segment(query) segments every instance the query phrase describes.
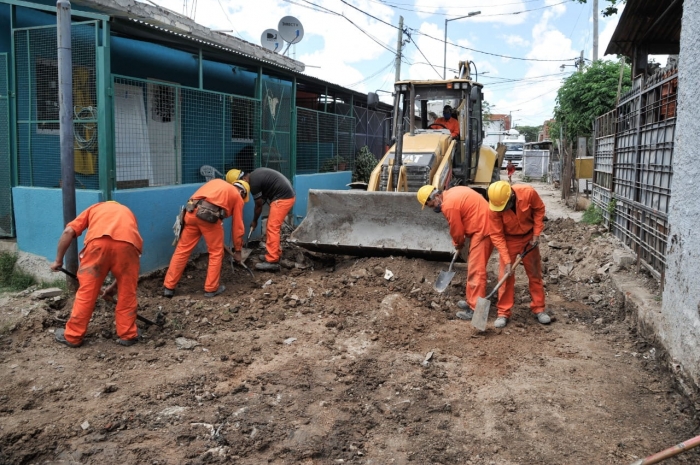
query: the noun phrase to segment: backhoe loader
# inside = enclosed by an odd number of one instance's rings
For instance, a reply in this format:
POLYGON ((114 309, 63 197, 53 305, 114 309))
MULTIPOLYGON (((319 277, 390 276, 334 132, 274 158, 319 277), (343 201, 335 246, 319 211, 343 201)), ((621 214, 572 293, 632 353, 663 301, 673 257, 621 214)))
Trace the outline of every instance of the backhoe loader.
MULTIPOLYGON (((446 219, 429 210, 421 210, 415 194, 422 185, 431 184, 442 190, 458 185, 487 187, 494 180, 498 180, 500 161, 496 152, 488 146, 482 146, 482 84, 470 80, 469 62, 459 62, 459 77, 446 80, 414 81, 399 81, 394 84, 394 104, 392 118, 392 146, 373 170, 366 190, 309 190, 307 215, 289 239, 302 247, 315 251, 367 256, 396 254, 434 259, 448 259, 453 251, 446 219), (459 138, 453 140, 448 129, 441 124, 429 122, 428 111, 430 101, 437 105, 451 104, 456 111, 460 129, 459 138)), ((369 93, 368 106, 376 105, 378 95, 369 93)))

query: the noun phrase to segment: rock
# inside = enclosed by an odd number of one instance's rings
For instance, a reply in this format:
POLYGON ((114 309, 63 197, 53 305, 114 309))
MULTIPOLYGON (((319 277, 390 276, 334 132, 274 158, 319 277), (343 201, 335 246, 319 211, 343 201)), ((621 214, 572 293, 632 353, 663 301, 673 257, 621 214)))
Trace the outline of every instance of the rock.
POLYGON ((106 383, 106 384, 103 390, 103 393, 112 393, 117 391, 118 390, 118 386, 114 383, 106 383))
POLYGON ((294 337, 291 337, 284 340, 283 343, 287 345, 290 345, 298 339, 294 337))
POLYGON ((262 286, 262 288, 266 288, 268 286, 272 284, 272 280, 270 279, 266 281, 262 286))
POLYGON ((383 276, 384 274, 384 268, 380 266, 375 266, 373 269, 374 274, 377 276, 383 276))
POLYGON ((59 288, 47 288, 45 289, 41 289, 34 291, 31 295, 32 298, 37 299, 45 299, 52 298, 58 296, 62 296, 63 290, 59 288))
POLYGON ((368 275, 368 271, 363 268, 359 268, 361 269, 353 270, 351 271, 350 276, 355 279, 366 278, 368 275))
POLYGON ((557 241, 551 241, 547 244, 549 248, 558 249, 563 249, 567 250, 571 248, 571 246, 557 241))
POLYGON ((197 341, 191 340, 183 337, 179 337, 175 339, 176 347, 177 345, 178 350, 191 350, 200 345, 197 341))
POLYGON ((599 283, 601 282, 601 278, 599 274, 596 274, 591 277, 591 282, 595 283, 599 283))
POLYGON ((393 278, 394 274, 388 269, 386 269, 384 275, 384 279, 386 280, 390 280, 393 278))
POLYGON ((573 270, 574 266, 573 264, 566 264, 564 265, 558 265, 558 268, 560 275, 565 276, 569 276, 573 270))
POLYGON ((613 251, 612 256, 614 264, 620 267, 630 266, 634 264, 636 261, 633 255, 627 252, 622 250, 617 249, 613 251))
POLYGON ((599 275, 603 275, 608 272, 613 265, 613 263, 608 263, 608 264, 601 266, 603 267, 598 268, 597 273, 599 275))
POLYGON ((603 318, 596 318, 598 319, 594 320, 593 324, 596 325, 602 325, 603 323, 603 318))
POLYGON ((83 430, 87 430, 90 426, 90 423, 86 420, 80 425, 83 430))
POLYGON ((596 304, 602 301, 604 297, 602 295, 596 294, 592 294, 588 296, 588 298, 589 300, 596 304))
POLYGON ((558 284, 559 280, 559 279, 558 275, 553 273, 554 274, 550 274, 548 280, 549 284, 558 284))
POLYGON ((287 269, 293 269, 296 267, 296 263, 286 259, 281 259, 279 262, 281 266, 287 269))
POLYGON ((436 302, 435 301, 431 301, 431 304, 430 304, 432 308, 439 311, 441 310, 441 306, 436 302))
POLYGON ((423 362, 422 363, 423 366, 427 366, 432 358, 434 353, 435 352, 431 351, 427 353, 425 358, 423 362))

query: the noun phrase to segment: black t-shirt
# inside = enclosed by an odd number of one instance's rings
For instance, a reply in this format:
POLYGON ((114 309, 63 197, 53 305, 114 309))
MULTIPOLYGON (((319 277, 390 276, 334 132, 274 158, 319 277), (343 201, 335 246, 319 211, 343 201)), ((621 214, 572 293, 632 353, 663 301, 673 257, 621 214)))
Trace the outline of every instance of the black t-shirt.
POLYGON ((277 200, 295 198, 295 192, 290 182, 284 175, 274 169, 264 168, 258 168, 250 172, 249 179, 250 188, 253 199, 257 199, 261 198, 268 202, 272 202, 277 200))

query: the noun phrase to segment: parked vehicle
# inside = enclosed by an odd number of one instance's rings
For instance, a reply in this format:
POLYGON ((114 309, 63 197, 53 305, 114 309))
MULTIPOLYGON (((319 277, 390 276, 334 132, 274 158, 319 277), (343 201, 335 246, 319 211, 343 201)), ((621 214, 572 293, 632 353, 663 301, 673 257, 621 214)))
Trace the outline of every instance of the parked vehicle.
POLYGON ((505 169, 509 160, 511 161, 518 171, 522 169, 522 164, 524 145, 526 141, 524 135, 519 134, 518 130, 510 129, 508 134, 502 142, 500 142, 506 146, 506 152, 500 169, 505 169))

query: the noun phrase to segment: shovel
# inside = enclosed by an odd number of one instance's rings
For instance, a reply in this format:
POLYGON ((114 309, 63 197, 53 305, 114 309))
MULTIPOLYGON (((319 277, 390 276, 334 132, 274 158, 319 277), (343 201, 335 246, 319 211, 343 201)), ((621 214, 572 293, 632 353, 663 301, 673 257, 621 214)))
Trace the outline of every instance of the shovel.
POLYGON ((224 250, 230 255, 231 259, 232 267, 234 262, 246 270, 251 276, 254 280, 254 275, 252 271, 243 263, 244 259, 242 258, 240 262, 235 260, 234 256, 233 258, 233 253, 228 247, 224 247, 224 250))
POLYGON ((241 261, 241 263, 244 263, 251 254, 252 253, 252 249, 248 248, 248 243, 253 231, 253 228, 250 228, 249 231, 246 241, 241 252, 242 256, 241 261))
MULTIPOLYGON (((137 319, 148 325, 155 325, 161 327, 165 325, 165 319, 164 315, 159 311, 156 316, 156 321, 149 320, 141 315, 137 314, 137 319)), ((59 267, 58 270, 62 272, 68 276, 78 281, 77 275, 69 271, 62 267, 59 267)))
POLYGON ((486 331, 486 325, 491 304, 490 299, 507 279, 511 275, 515 272, 516 268, 521 262, 524 256, 535 248, 539 244, 535 243, 532 247, 526 249, 520 254, 516 258, 511 268, 511 272, 504 275, 494 288, 485 298, 479 297, 471 320, 472 326, 480 331, 486 331))
POLYGON ((453 272, 452 269, 454 263, 460 251, 455 250, 452 261, 451 262, 448 271, 441 271, 433 287, 436 292, 440 293, 444 292, 450 283, 454 276, 456 272, 453 272))

